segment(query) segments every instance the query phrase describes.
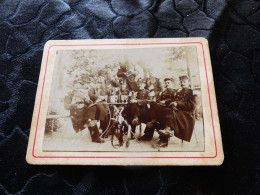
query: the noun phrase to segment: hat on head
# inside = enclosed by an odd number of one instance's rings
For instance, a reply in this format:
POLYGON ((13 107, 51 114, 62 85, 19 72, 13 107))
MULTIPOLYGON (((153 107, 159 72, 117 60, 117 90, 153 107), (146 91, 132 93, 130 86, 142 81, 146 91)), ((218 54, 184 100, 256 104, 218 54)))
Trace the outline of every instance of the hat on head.
POLYGON ((120 77, 119 82, 120 84, 124 84, 125 83, 123 79, 121 78, 120 77))
POLYGON ((128 76, 136 76, 136 74, 134 72, 130 71, 128 72, 128 76))
POLYGON ((165 82, 169 80, 172 81, 172 78, 165 78, 164 81, 165 82))
POLYGON ((144 79, 140 79, 139 78, 138 83, 145 83, 146 85, 146 80, 144 79))
POLYGON ((185 75, 181 75, 183 76, 179 76, 179 80, 184 80, 189 79, 189 77, 185 75))

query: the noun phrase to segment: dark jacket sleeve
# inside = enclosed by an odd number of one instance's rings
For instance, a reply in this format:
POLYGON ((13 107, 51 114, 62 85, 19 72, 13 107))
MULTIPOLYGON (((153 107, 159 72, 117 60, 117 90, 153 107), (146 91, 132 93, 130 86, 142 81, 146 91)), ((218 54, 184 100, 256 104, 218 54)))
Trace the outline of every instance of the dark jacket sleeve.
POLYGON ((126 78, 128 77, 124 74, 127 72, 126 69, 122 68, 120 68, 117 73, 117 76, 120 77, 126 78))
POLYGON ((157 77, 156 80, 156 86, 158 91, 162 91, 162 87, 159 79, 157 77))
POLYGON ((111 81, 111 85, 114 87, 119 87, 120 85, 120 84, 116 79, 112 79, 111 81))
POLYGON ((188 90, 190 91, 186 94, 185 100, 186 99, 185 101, 177 101, 177 109, 179 110, 190 111, 194 111, 195 107, 195 99, 193 97, 192 90, 188 90))

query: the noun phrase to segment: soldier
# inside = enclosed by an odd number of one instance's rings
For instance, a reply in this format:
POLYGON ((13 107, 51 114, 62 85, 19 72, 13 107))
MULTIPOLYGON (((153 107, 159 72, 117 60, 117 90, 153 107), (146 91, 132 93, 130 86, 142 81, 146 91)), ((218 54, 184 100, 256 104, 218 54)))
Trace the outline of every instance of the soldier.
POLYGON ((152 101, 156 102, 157 98, 158 98, 159 92, 157 93, 154 88, 154 85, 151 85, 146 87, 148 91, 148 95, 147 99, 150 101, 152 101))
POLYGON ((127 86, 127 89, 131 91, 138 91, 138 87, 136 82, 135 80, 136 74, 133 72, 128 70, 128 68, 124 65, 120 65, 120 67, 117 73, 117 76, 120 78, 124 78, 126 82, 127 86))
POLYGON ((130 124, 132 132, 131 137, 131 139, 135 139, 134 135, 135 133, 136 125, 141 124, 139 123, 144 121, 140 120, 139 122, 139 118, 141 115, 144 116, 142 113, 147 111, 145 103, 145 100, 147 97, 148 92, 147 91, 144 87, 145 87, 145 81, 143 80, 139 82, 139 88, 138 92, 133 92, 129 93, 129 99, 130 97, 129 103, 124 110, 122 114, 127 121, 129 125, 130 124))
POLYGON ((131 106, 132 113, 134 118, 132 121, 132 124, 136 126, 137 125, 141 123, 139 122, 143 122, 146 121, 145 123, 149 121, 145 120, 147 113, 148 109, 147 104, 147 100, 149 91, 145 89, 146 81, 141 79, 140 81, 139 79, 139 89, 137 93, 136 100, 131 100, 130 103, 132 103, 131 106))
POLYGON ((84 129, 84 125, 86 121, 85 122, 84 115, 84 109, 83 109, 88 103, 85 99, 85 97, 80 90, 82 86, 80 82, 78 81, 74 81, 73 86, 73 90, 65 97, 64 101, 64 105, 65 109, 70 110, 70 116, 72 120, 72 124, 75 131, 76 132, 78 132, 84 129))
POLYGON ((175 100, 170 103, 171 108, 168 108, 164 110, 165 119, 165 129, 163 130, 158 131, 160 138, 158 145, 160 147, 167 147, 170 136, 172 136, 172 128, 174 131, 174 136, 178 137, 179 139, 184 140, 189 142, 191 138, 195 123, 195 118, 194 120, 193 112, 195 108, 195 101, 192 90, 190 89, 189 78, 186 76, 180 76, 181 89, 177 90, 174 99, 175 100))
MULTIPOLYGON (((100 129, 104 132, 107 127, 109 122, 108 107, 104 104, 105 100, 104 98, 101 98, 104 93, 104 91, 100 87, 102 83, 99 80, 93 87, 89 89, 88 94, 92 104, 89 105, 86 110, 86 117, 90 123, 92 121, 99 120, 100 122, 100 129)), ((104 141, 101 138, 102 142, 104 141)), ((97 126, 94 127, 97 128, 97 126)))
POLYGON ((151 89, 149 90, 153 89, 156 98, 158 97, 160 92, 162 91, 162 87, 159 79, 153 76, 152 72, 150 72, 149 71, 148 76, 146 80, 146 86, 149 91, 148 87, 149 88, 151 89))
POLYGON ((126 88, 126 82, 125 84, 124 80, 120 80, 119 83, 120 83, 119 92, 119 102, 123 103, 127 103, 129 98, 130 91, 126 88))
POLYGON ((144 132, 145 133, 141 138, 140 136, 139 141, 148 141, 152 140, 155 128, 156 129, 164 128, 165 120, 164 114, 164 109, 169 107, 172 101, 173 103, 174 99, 174 95, 175 91, 173 88, 172 78, 165 78, 164 81, 165 85, 165 89, 161 94, 157 100, 157 102, 151 102, 151 109, 150 107, 151 112, 151 116, 152 120, 146 124, 146 128, 144 132))
POLYGON ((103 143, 104 141, 100 139, 99 138, 99 132, 97 128, 95 123, 87 120, 89 119, 86 115, 88 106, 91 104, 91 101, 82 89, 83 87, 79 81, 75 81, 73 85, 73 91, 69 93, 69 95, 65 97, 64 104, 66 109, 70 110, 70 116, 72 121, 73 129, 77 132, 81 131, 87 127, 89 129, 92 140, 92 142, 103 143))
POLYGON ((121 80, 119 81, 120 85, 120 88, 119 86, 120 90, 120 94, 123 95, 127 95, 128 96, 130 92, 127 88, 126 82, 123 81, 125 80, 121 80))
POLYGON ((112 88, 117 87, 121 86, 120 85, 120 84, 117 80, 116 78, 112 73, 110 69, 107 71, 107 72, 105 80, 105 84, 107 87, 107 94, 108 92, 110 96, 111 94, 110 95, 112 88))

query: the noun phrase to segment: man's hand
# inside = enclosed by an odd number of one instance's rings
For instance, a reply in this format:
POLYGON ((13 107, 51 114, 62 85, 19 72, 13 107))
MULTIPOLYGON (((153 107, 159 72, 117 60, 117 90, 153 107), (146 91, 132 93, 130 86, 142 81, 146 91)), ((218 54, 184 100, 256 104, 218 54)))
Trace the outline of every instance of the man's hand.
POLYGON ((173 102, 169 105, 171 106, 173 110, 177 110, 177 102, 173 102))
POLYGON ((173 102, 169 104, 171 105, 169 106, 173 106, 176 107, 177 106, 177 102, 173 102))
POLYGON ((137 103, 137 100, 136 99, 132 99, 131 98, 130 103, 137 103))

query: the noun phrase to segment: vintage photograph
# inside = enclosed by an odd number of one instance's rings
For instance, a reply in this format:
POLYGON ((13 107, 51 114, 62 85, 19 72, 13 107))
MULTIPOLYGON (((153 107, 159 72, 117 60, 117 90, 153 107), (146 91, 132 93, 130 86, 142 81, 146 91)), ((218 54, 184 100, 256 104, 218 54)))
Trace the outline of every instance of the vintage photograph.
POLYGON ((198 60, 197 47, 193 45, 183 46, 179 45, 170 47, 110 49, 93 49, 56 50, 46 121, 42 148, 43 152, 77 152, 82 151, 123 152, 156 152, 160 151, 169 152, 175 151, 200 152, 205 150, 205 138, 200 75, 198 60))

